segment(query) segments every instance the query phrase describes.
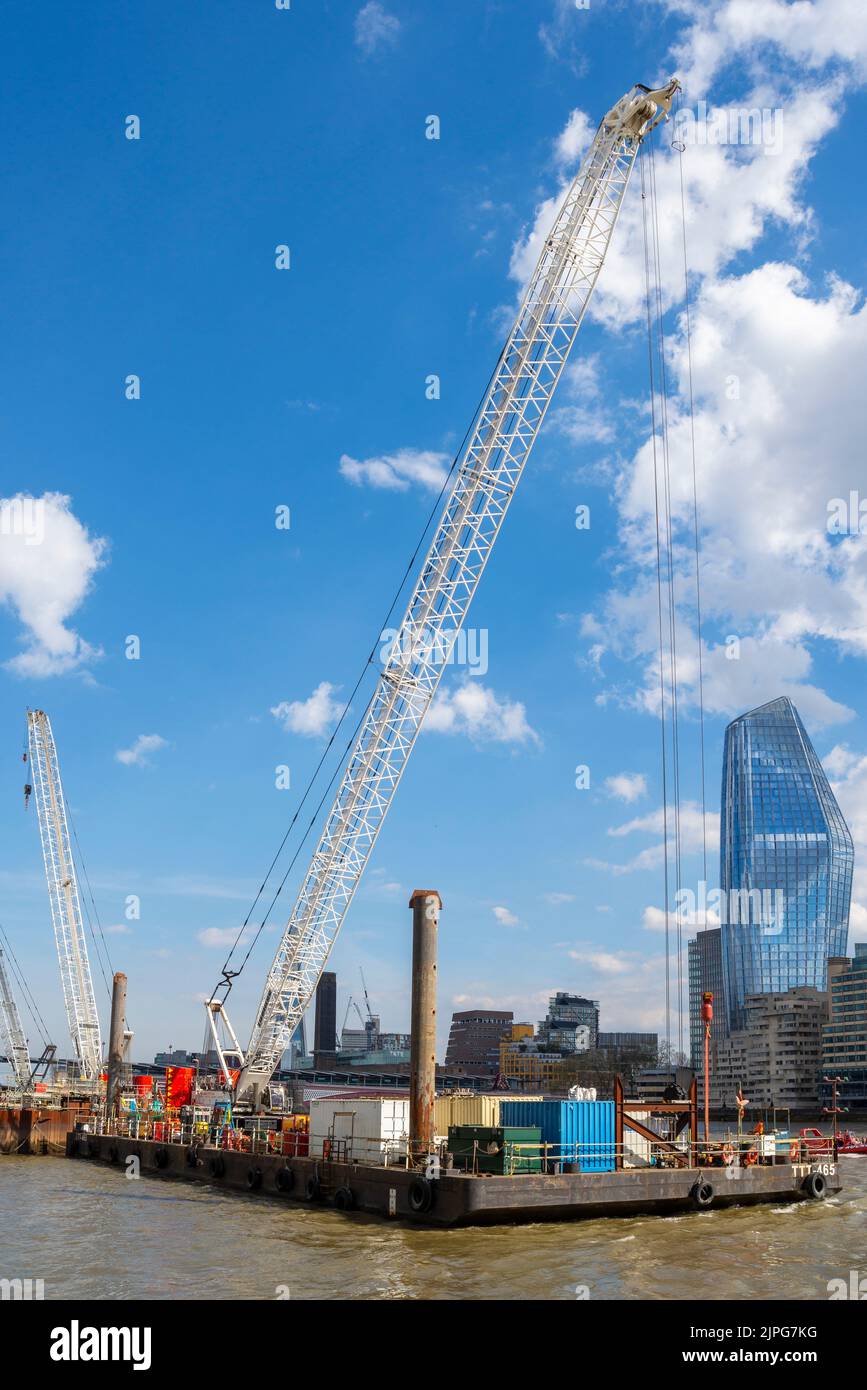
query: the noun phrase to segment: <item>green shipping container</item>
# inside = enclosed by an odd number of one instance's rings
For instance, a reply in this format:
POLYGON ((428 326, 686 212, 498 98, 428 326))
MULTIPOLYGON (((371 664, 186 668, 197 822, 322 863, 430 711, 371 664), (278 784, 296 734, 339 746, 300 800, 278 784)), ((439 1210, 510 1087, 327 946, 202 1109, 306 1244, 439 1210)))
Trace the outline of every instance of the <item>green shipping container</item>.
POLYGON ((456 1167, 463 1170, 502 1175, 541 1171, 541 1158, 539 1150, 541 1143, 541 1130, 537 1127, 501 1127, 463 1125, 448 1127, 448 1149, 452 1153, 456 1167), (535 1146, 527 1150, 517 1149, 518 1144, 535 1146))

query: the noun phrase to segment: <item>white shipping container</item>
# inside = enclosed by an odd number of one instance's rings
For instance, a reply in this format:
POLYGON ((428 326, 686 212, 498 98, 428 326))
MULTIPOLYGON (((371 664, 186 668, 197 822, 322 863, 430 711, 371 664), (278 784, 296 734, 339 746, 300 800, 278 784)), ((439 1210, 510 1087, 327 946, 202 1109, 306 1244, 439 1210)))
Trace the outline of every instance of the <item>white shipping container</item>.
POLYGON ((409 1098, 379 1096, 345 1098, 333 1096, 310 1099, 310 1155, 316 1157, 323 1157, 323 1148, 329 1149, 333 1158, 381 1164, 404 1160, 407 1153, 409 1121, 409 1098))

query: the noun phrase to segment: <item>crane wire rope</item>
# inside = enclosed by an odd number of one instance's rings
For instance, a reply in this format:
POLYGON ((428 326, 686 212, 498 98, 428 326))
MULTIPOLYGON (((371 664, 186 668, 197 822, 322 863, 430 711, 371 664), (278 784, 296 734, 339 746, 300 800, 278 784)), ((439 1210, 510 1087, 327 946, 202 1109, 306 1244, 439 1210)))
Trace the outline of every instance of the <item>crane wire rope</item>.
MULTIPOLYGON (((703 647, 700 560, 700 532, 698 499, 694 402, 693 362, 691 332, 691 308, 690 304, 683 158, 684 142, 677 140, 671 145, 678 155, 681 211, 685 320, 691 461, 693 492, 693 522, 695 595, 696 609, 698 673, 700 764, 702 831, 703 879, 707 885, 707 820, 703 647)), ((706 911, 701 926, 706 929, 707 919, 706 911)), ((678 93, 676 110, 680 110, 680 98, 678 93)))
POLYGON ((684 997, 682 894, 682 838, 677 623, 676 580, 673 509, 672 504, 670 428, 668 401, 668 382, 664 320, 665 307, 663 294, 655 151, 652 141, 649 148, 652 225, 661 410, 668 588, 670 699, 674 831, 675 902, 676 910, 678 1049, 683 1054, 684 997))
POLYGON ((671 1038, 670 924, 669 917, 668 793, 666 714, 662 596, 662 561, 661 556, 657 438, 656 401, 651 302, 651 282, 647 203, 648 197, 645 172, 645 159, 643 148, 639 153, 639 161, 645 277, 645 307, 647 335, 651 422, 651 439, 654 491, 658 631, 659 637, 659 673, 663 823, 664 928, 665 950, 665 1032, 667 1048, 670 1054, 671 1038))
POLYGON ((45 1047, 50 1046, 47 1027, 33 996, 21 966, 17 959, 4 926, 0 922, 0 938, 2 938, 4 954, 10 963, 10 968, 21 991, 27 1008, 45 1047))
POLYGON ((455 470, 506 349, 504 344, 476 405, 462 440, 453 457, 449 470, 433 503, 415 547, 407 563, 380 628, 380 632, 344 705, 321 756, 305 788, 294 814, 248 911, 237 933, 221 970, 221 978, 213 993, 224 984, 228 990, 245 967, 309 835, 364 722, 370 701, 366 703, 304 834, 237 970, 229 971, 229 965, 287 843, 327 758, 354 699, 372 666, 375 653, 411 573, 455 470))
POLYGON ((68 821, 71 828, 75 849, 74 854, 82 873, 92 905, 99 934, 99 939, 94 928, 86 898, 82 894, 81 899, 91 935, 96 951, 97 963, 110 1001, 113 992, 107 980, 102 955, 103 951, 110 976, 113 972, 110 955, 87 871, 70 805, 64 793, 64 802, 68 821))

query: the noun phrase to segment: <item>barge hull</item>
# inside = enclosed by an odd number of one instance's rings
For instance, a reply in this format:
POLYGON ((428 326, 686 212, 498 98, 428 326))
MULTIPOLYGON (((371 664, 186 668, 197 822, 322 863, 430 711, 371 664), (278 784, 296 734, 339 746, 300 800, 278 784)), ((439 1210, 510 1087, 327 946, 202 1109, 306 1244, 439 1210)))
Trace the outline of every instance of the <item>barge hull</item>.
POLYGON ((413 1210, 412 1197, 418 1195, 418 1175, 407 1169, 309 1158, 288 1158, 114 1136, 99 1136, 72 1132, 67 1135, 66 1156, 113 1164, 120 1176, 130 1170, 129 1158, 137 1159, 133 1173, 207 1183, 215 1187, 309 1205, 336 1205, 390 1219, 443 1227, 503 1224, 645 1214, 668 1214, 696 1209, 696 1184, 711 1184, 710 1208, 765 1202, 808 1200, 811 1174, 821 1173, 828 1196, 841 1190, 839 1164, 827 1160, 729 1169, 637 1169, 608 1172, 548 1175, 476 1176, 447 1172, 430 1185, 432 1198, 429 1210, 413 1210))

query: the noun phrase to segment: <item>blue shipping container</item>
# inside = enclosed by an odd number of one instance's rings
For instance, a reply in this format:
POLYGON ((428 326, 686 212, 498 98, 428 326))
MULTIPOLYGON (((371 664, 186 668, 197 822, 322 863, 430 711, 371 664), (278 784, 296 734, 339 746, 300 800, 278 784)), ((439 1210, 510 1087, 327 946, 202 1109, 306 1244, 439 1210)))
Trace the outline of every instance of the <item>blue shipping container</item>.
POLYGON ((581 1171, 613 1171, 615 1167, 615 1118, 613 1101, 552 1100, 530 1101, 509 1101, 504 1099, 501 1103, 501 1125, 512 1127, 538 1127, 541 1131, 542 1142, 552 1146, 551 1159, 578 1163, 581 1171))

